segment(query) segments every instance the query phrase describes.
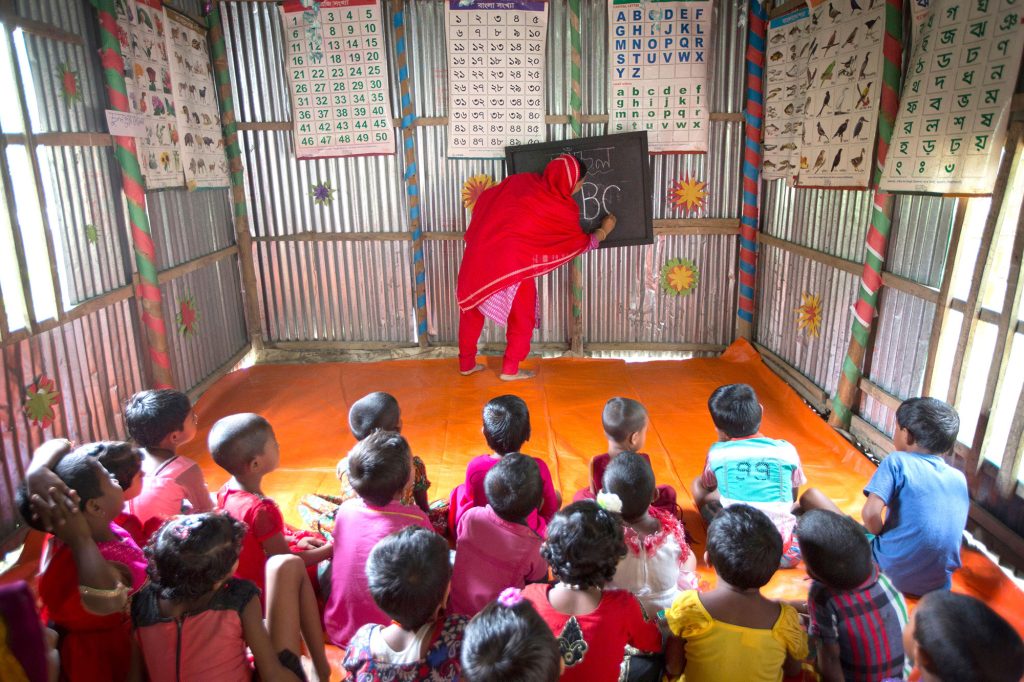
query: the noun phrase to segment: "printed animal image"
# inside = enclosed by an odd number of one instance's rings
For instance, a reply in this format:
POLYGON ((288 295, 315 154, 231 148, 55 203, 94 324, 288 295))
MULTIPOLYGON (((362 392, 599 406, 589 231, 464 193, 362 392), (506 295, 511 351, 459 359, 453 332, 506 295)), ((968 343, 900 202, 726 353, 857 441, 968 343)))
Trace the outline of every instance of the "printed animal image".
POLYGON ((184 137, 184 143, 186 147, 190 147, 194 145, 194 136, 190 133, 186 133, 184 137))

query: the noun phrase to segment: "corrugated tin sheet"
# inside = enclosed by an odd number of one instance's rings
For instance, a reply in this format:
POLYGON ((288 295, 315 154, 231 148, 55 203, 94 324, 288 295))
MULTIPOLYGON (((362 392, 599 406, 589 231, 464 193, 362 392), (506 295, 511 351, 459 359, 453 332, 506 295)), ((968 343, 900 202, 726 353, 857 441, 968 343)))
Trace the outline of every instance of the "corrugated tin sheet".
POLYGON ((241 290, 237 258, 232 256, 161 285, 164 316, 167 323, 169 348, 177 387, 183 390, 190 390, 215 371, 248 343, 241 300, 237 293, 241 290), (182 333, 176 318, 186 298, 192 300, 198 313, 198 320, 193 334, 182 333))
MULTIPOLYGON (((35 92, 36 98, 28 102, 32 131, 36 133, 47 132, 104 132, 107 128, 104 115, 106 97, 98 67, 98 59, 91 58, 96 48, 91 42, 92 31, 85 31, 86 47, 66 43, 23 32, 24 49, 15 41, 23 80, 28 92, 35 92), (68 102, 62 96, 62 67, 76 72, 80 98, 77 102, 68 102)), ((76 2, 66 4, 80 6, 86 4, 76 2)))
POLYGON ((816 262, 778 248, 762 245, 758 261, 756 340, 802 372, 830 394, 834 393, 850 336, 850 308, 856 297, 859 277, 816 262), (801 305, 801 296, 805 293, 821 296, 822 319, 819 338, 814 338, 798 330, 796 309, 801 305))
POLYGON ((48 217, 58 254, 59 274, 65 293, 66 304, 71 306, 126 284, 130 279, 131 266, 120 191, 120 173, 110 147, 40 147, 38 153, 48 217))
POLYGON ((935 288, 940 287, 948 250, 957 199, 944 197, 921 195, 896 195, 893 222, 893 233, 890 238, 886 269, 898 275, 935 288))
POLYGON ((864 243, 871 212, 871 191, 857 191, 790 188, 783 180, 764 182, 762 213, 762 229, 767 234, 848 260, 863 263, 864 243))
POLYGON ((730 343, 733 337, 735 290, 736 236, 664 236, 656 238, 655 245, 599 250, 585 256, 585 303, 584 326, 586 341, 612 343, 730 343), (687 296, 672 296, 661 288, 661 270, 667 261, 676 258, 687 258, 694 262, 699 271, 699 282, 695 290, 687 296))
POLYGON ((147 205, 151 229, 157 243, 157 252, 160 269, 165 269, 219 250, 235 243, 232 208, 229 189, 207 189, 190 192, 181 188, 147 192, 147 205))
POLYGON ((261 242, 257 244, 257 269, 262 282, 261 296, 264 313, 266 336, 273 341, 301 340, 361 342, 366 341, 415 342, 415 317, 412 292, 411 241, 372 241, 336 242, 261 242))

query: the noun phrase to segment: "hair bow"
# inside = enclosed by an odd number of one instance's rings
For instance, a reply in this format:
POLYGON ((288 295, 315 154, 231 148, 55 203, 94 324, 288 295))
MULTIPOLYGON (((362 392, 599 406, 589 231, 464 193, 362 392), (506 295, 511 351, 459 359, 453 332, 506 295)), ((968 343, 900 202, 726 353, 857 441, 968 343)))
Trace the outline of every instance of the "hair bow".
POLYGON ((507 608, 511 608, 523 601, 522 591, 519 588, 509 587, 502 591, 497 600, 499 604, 507 608))
POLYGON ((617 494, 604 492, 602 491, 597 494, 596 499, 597 504, 603 509, 609 512, 617 513, 621 513, 622 509, 622 502, 620 498, 617 494))

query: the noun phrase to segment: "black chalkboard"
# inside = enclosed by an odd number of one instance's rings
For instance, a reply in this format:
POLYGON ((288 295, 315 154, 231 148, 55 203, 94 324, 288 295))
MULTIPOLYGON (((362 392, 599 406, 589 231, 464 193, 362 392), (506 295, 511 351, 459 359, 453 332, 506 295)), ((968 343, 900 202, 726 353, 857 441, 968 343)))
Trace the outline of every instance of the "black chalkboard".
POLYGON ((580 223, 586 233, 596 229, 606 214, 611 213, 617 217, 616 230, 601 244, 602 248, 653 243, 652 200, 652 178, 646 131, 610 135, 506 147, 506 160, 509 174, 527 172, 541 173, 549 161, 563 153, 570 153, 582 161, 587 167, 583 190, 574 197, 580 206, 580 223))

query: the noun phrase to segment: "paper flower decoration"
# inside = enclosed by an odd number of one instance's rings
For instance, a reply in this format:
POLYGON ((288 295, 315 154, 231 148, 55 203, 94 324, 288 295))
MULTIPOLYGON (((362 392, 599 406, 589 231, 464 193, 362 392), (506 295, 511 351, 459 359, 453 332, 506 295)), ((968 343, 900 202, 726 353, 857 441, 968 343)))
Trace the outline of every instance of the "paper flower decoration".
POLYGON ((84 233, 86 240, 89 244, 94 245, 98 243, 100 238, 100 231, 95 224, 87 224, 84 229, 84 233))
POLYGON ((607 511, 615 513, 621 513, 622 509, 622 501, 617 494, 604 492, 602 491, 597 494, 596 501, 599 506, 607 511))
POLYGON ((661 286, 667 293, 677 296, 686 296, 695 289, 699 281, 699 271, 693 261, 684 258, 669 260, 663 267, 661 273, 661 286))
POLYGON ((54 408, 60 395, 55 389, 55 382, 44 374, 35 379, 33 383, 26 387, 26 395, 23 409, 33 425, 46 429, 53 423, 55 416, 54 408))
POLYGON ((496 184, 492 178, 486 174, 479 174, 469 178, 464 182, 461 193, 463 206, 468 210, 472 211, 480 195, 486 190, 496 184))
POLYGON ((333 202, 335 190, 331 186, 330 180, 311 185, 310 195, 313 199, 315 204, 322 206, 327 205, 333 202))
POLYGON ((193 296, 186 296, 180 303, 176 318, 179 333, 184 337, 188 337, 195 334, 200 316, 193 296))
POLYGON ((820 295, 805 293, 801 295, 801 305, 795 310, 798 318, 798 332, 806 332, 808 336, 815 338, 820 337, 820 332, 822 317, 822 309, 820 299, 820 295))
POLYGON ((72 69, 69 63, 61 63, 58 68, 60 79, 61 95, 65 102, 69 107, 81 101, 82 97, 79 85, 78 76, 78 72, 72 69))
POLYGON ((698 211, 703 207, 707 195, 705 182, 700 182, 687 176, 680 180, 673 181, 669 191, 669 201, 673 206, 684 208, 689 212, 698 211))

